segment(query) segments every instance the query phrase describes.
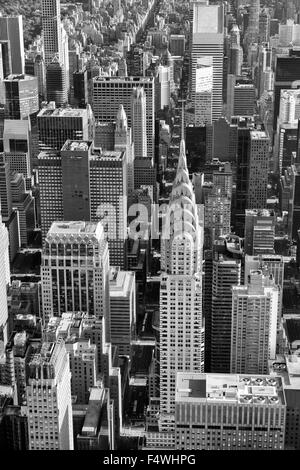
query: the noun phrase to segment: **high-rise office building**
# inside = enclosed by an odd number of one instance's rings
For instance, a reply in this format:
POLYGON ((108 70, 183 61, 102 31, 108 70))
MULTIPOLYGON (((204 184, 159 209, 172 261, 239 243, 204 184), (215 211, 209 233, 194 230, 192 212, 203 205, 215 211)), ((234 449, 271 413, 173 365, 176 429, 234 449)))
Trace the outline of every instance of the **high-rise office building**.
POLYGON ((64 339, 67 352, 68 353, 71 376, 71 394, 73 398, 73 402, 77 404, 87 404, 89 400, 89 391, 91 387, 96 386, 97 382, 97 348, 99 345, 92 344, 90 338, 82 338, 82 325, 81 318, 75 318, 80 316, 80 313, 63 313, 61 318, 51 317, 46 327, 43 332, 44 339, 50 342, 56 342, 60 337, 64 339))
POLYGON ((212 105, 212 119, 215 120, 219 118, 222 112, 223 69, 224 25, 224 17, 223 5, 210 5, 198 2, 193 2, 192 5, 193 10, 192 17, 191 57, 191 88, 190 88, 192 100, 195 100, 196 84, 197 59, 203 56, 213 56, 213 82, 212 105))
POLYGON ((169 41, 169 49, 172 56, 184 56, 186 40, 185 35, 181 34, 170 34, 169 41))
POLYGON ((9 242, 7 230, 5 226, 2 222, 2 218, 0 213, 0 260, 2 268, 0 278, 0 339, 0 355, 2 355, 4 351, 8 338, 7 339, 8 331, 7 332, 8 325, 8 317, 7 294, 7 288, 10 281, 9 259, 8 254, 8 242, 9 242))
POLYGON ((64 105, 68 102, 68 86, 66 70, 64 64, 55 56, 47 66, 46 71, 46 92, 48 101, 54 101, 57 107, 64 105))
POLYGON ((104 231, 101 223, 81 222, 54 222, 47 235, 43 251, 41 272, 42 284, 43 315, 45 324, 51 316, 61 316, 63 312, 76 311, 85 311, 99 318, 104 317, 109 326, 109 258, 107 241, 105 240, 104 231))
POLYGON ((205 204, 205 219, 204 223, 205 229, 210 239, 211 246, 220 236, 229 234, 231 231, 231 200, 221 195, 221 190, 214 194, 208 195, 205 204))
POLYGON ((60 9, 60 0, 43 0, 41 5, 42 7, 42 23, 44 43, 44 54, 46 66, 50 63, 55 55, 60 59, 62 59, 62 43, 61 32, 60 9))
POLYGON ((37 120, 39 135, 39 147, 41 151, 56 150, 61 150, 67 139, 74 140, 91 140, 93 132, 93 117, 91 109, 89 107, 85 109, 73 108, 60 108, 55 106, 55 103, 51 102, 48 105, 41 109, 37 116, 37 120))
POLYGON ((255 256, 251 256, 246 254, 245 258, 244 277, 244 284, 246 284, 250 275, 250 271, 255 270, 266 270, 273 276, 275 284, 279 289, 278 313, 277 324, 277 328, 279 329, 281 317, 282 317, 282 302, 283 296, 284 274, 284 257, 280 255, 270 254, 260 254, 255 256))
POLYGON ((10 171, 15 172, 22 173, 25 178, 30 178, 32 171, 32 160, 31 135, 30 120, 21 120, 13 119, 4 121, 3 142, 3 148, 5 155, 5 159, 9 164, 10 171))
POLYGON ((259 33, 258 38, 260 43, 269 42, 270 36, 270 13, 268 9, 269 8, 265 8, 260 12, 259 17, 259 33))
MULTIPOLYGON (((2 16, 0 18, 0 43, 3 41, 7 41, 9 44, 9 52, 11 68, 10 71, 11 74, 20 75, 24 74, 25 62, 24 46, 23 31, 23 27, 22 14, 17 16, 8 16, 10 17, 2 16)), ((4 76, 5 79, 5 73, 4 76)))
POLYGON ((248 79, 229 74, 228 76, 227 89, 227 117, 229 122, 233 116, 253 116, 255 113, 255 108, 256 90, 254 84, 248 79))
POLYGON ((241 274, 242 264, 241 266, 242 251, 240 247, 240 238, 233 236, 229 236, 221 240, 221 239, 214 244, 213 250, 212 273, 212 291, 211 312, 209 321, 210 329, 209 334, 210 344, 206 346, 210 348, 210 371, 215 372, 230 372, 231 331, 232 301, 232 285, 240 285, 241 281, 241 274))
POLYGON ((198 57, 196 64, 196 72, 195 95, 195 126, 201 126, 208 125, 212 123, 212 107, 213 85, 213 56, 205 56, 203 57, 198 57))
POLYGON ((275 229, 276 217, 274 211, 263 209, 265 210, 257 209, 246 209, 245 214, 245 231, 244 235, 245 239, 244 244, 245 253, 249 255, 255 255, 274 254, 275 229))
POLYGON ((247 31, 247 43, 249 44, 253 43, 257 43, 259 36, 259 28, 260 6, 260 0, 253 0, 251 3, 250 8, 249 21, 247 31))
POLYGON ((155 79, 152 77, 96 77, 93 81, 93 112, 97 121, 106 122, 114 122, 116 118, 120 104, 123 105, 128 121, 128 126, 133 127, 131 110, 132 100, 132 94, 133 88, 142 87, 146 96, 146 120, 147 142, 147 155, 153 158, 154 154, 154 141, 155 119, 155 79))
POLYGON ((27 119, 39 110, 38 89, 37 77, 26 75, 8 75, 3 81, 3 85, 5 92, 5 117, 8 119, 27 119))
POLYGON ((184 139, 180 145, 180 153, 177 170, 170 199, 170 208, 169 220, 165 220, 162 236, 161 264, 162 272, 160 287, 160 425, 160 431, 174 432, 174 423, 176 375, 176 371, 204 371, 204 328, 202 316, 202 255, 203 229, 200 224, 197 207, 195 203, 195 197, 187 168, 184 139))
POLYGON ((300 57, 296 55, 293 51, 290 51, 290 56, 277 56, 276 61, 275 69, 274 86, 274 116, 273 129, 276 130, 280 104, 280 95, 282 89, 288 89, 297 88, 297 84, 300 79, 300 57))
POLYGON ((72 413, 71 390, 71 377, 67 352, 63 340, 59 339, 56 343, 41 342, 32 353, 28 365, 28 371, 26 393, 28 420, 29 450, 73 450, 73 432, 72 413))
POLYGON ((103 151, 93 146, 91 142, 67 140, 59 155, 43 152, 39 156, 39 173, 42 235, 45 237, 53 221, 74 220, 97 221, 101 220, 105 228, 105 235, 108 239, 111 265, 118 266, 125 270, 126 264, 126 257, 125 242, 127 235, 127 173, 125 152, 117 151, 103 151))
POLYGON ((230 371, 233 373, 263 374, 268 373, 268 359, 275 359, 276 351, 276 340, 279 290, 272 276, 271 275, 258 270, 250 272, 246 286, 232 286, 232 323, 231 346, 231 367, 230 371))
POLYGON ((296 164, 291 166, 291 180, 289 201, 288 212, 288 234, 290 239, 294 240, 298 240, 298 232, 300 225, 300 164, 296 164))
POLYGON ((140 159, 147 157, 147 137, 146 114, 146 96, 143 87, 139 87, 137 88, 133 88, 132 97, 132 109, 131 113, 132 131, 132 135, 134 146, 135 158, 140 159))
POLYGON ((111 268, 109 284, 110 306, 110 338, 113 346, 117 346, 119 355, 131 356, 131 341, 135 339, 136 335, 136 305, 135 282, 135 273, 128 271, 121 271, 117 268, 111 268))
POLYGON ((134 163, 135 149, 134 144, 132 141, 132 129, 128 127, 128 123, 126 114, 123 105, 120 105, 117 116, 116 121, 116 126, 114 136, 114 150, 119 151, 125 152, 127 165, 127 188, 128 194, 131 194, 134 189, 134 163))
POLYGON ((283 379, 278 376, 261 375, 213 374, 185 373, 177 373, 176 390, 176 404, 175 449, 181 450, 283 450, 285 441, 286 401, 283 392, 283 379))
POLYGON ((251 209, 260 208, 266 208, 268 178, 269 160, 269 146, 270 140, 268 135, 265 131, 253 130, 250 133, 249 160, 249 171, 247 193, 247 208, 251 209))
POLYGON ((0 194, 1 212, 2 220, 6 227, 8 231, 9 241, 9 258, 12 263, 20 247, 20 239, 19 228, 18 211, 13 208, 12 201, 11 181, 11 177, 9 163, 5 161, 5 155, 0 153, 0 194))

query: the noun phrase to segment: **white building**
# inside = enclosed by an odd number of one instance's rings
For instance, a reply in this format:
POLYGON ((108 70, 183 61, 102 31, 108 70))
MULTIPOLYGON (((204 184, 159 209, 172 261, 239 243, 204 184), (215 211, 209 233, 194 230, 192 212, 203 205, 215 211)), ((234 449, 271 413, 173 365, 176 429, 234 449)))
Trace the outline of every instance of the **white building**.
POLYGON ((146 97, 146 121, 147 143, 147 151, 149 157, 154 157, 154 143, 155 121, 155 81, 154 77, 108 77, 100 76, 93 79, 93 102, 92 106, 96 120, 103 122, 114 122, 116 118, 120 104, 122 104, 126 113, 128 121, 128 125, 133 128, 131 109, 132 103, 132 94, 133 88, 143 87, 146 97))
POLYGON ((261 208, 265 208, 267 200, 268 171, 269 169, 269 149, 270 139, 265 131, 253 130, 250 133, 249 171, 248 186, 247 205, 246 207, 250 209, 261 208))
POLYGON ((276 340, 279 290, 274 281, 273 277, 268 274, 264 275, 262 271, 259 270, 255 271, 250 271, 249 280, 245 286, 232 286, 232 324, 231 347, 231 373, 264 374, 268 372, 268 360, 275 358, 276 352, 276 340))
POLYGON ((180 153, 176 177, 174 181, 170 200, 169 213, 163 222, 161 261, 162 272, 160 287, 160 418, 159 423, 160 431, 174 432, 175 391, 176 383, 176 371, 188 371, 201 372, 204 368, 204 329, 202 315, 202 259, 203 229, 200 223, 195 197, 187 168, 184 139, 180 145, 180 153))
POLYGON ((135 158, 141 159, 147 157, 147 136, 146 113, 146 96, 143 87, 139 87, 137 88, 133 88, 132 95, 131 121, 132 123, 132 134, 134 146, 135 158))
POLYGON ((110 336, 112 345, 118 347, 118 355, 131 355, 131 341, 135 339, 136 335, 136 298, 135 277, 135 273, 130 271, 122 271, 117 268, 111 268, 110 273, 110 280, 109 284, 110 290, 110 336))
POLYGON ((192 14, 191 63, 191 89, 190 87, 192 101, 195 101, 196 85, 196 81, 197 59, 203 56, 213 56, 213 81, 212 104, 212 121, 216 120, 221 116, 223 100, 222 101, 223 83, 223 69, 224 25, 224 9, 223 5, 209 5, 204 3, 196 2, 192 4, 193 10, 192 14))
POLYGON ((108 245, 104 235, 102 223, 80 222, 54 222, 49 231, 46 238, 42 256, 42 265, 41 269, 43 312, 45 324, 53 316, 61 316, 63 312, 78 311, 85 311, 99 318, 104 317, 109 323, 109 262, 108 245))
POLYGON ((115 137, 115 150, 125 152, 125 156, 127 165, 127 190, 129 195, 134 189, 134 145, 132 141, 132 129, 128 125, 127 117, 124 108, 122 104, 121 104, 118 111, 116 120, 115 137))
POLYGON ((211 56, 197 58, 196 68, 195 109, 195 126, 203 126, 212 123, 212 104, 213 82, 213 57, 211 56))
POLYGON ((71 390, 71 377, 67 352, 63 340, 59 339, 56 343, 41 342, 37 348, 33 351, 29 360, 26 393, 28 424, 29 446, 29 450, 73 450, 73 430, 72 413, 71 390))
POLYGON ((285 396, 283 392, 283 380, 280 376, 256 375, 178 373, 176 387, 176 438, 175 450, 280 450, 284 449, 286 415, 287 411, 285 396))

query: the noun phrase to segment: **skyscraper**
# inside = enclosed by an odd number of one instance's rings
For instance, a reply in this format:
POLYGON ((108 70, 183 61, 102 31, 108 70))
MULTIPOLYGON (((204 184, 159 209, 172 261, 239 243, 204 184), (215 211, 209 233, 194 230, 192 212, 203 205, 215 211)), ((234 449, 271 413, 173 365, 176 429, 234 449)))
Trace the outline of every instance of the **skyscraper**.
POLYGON ((125 152, 117 151, 103 151, 99 148, 95 148, 90 141, 75 141, 67 140, 59 155, 45 152, 41 152, 39 156, 39 174, 42 236, 45 237, 53 221, 74 220, 97 221, 101 220, 104 226, 109 245, 111 265, 118 266, 125 270, 126 264, 126 257, 125 242, 127 235, 127 172, 125 152))
POLYGON ((55 56, 52 60, 47 66, 46 73, 46 85, 47 101, 54 101, 57 107, 64 105, 68 102, 68 89, 67 76, 64 64, 55 56))
POLYGON ((231 335, 232 309, 232 285, 240 285, 241 281, 241 274, 242 266, 241 262, 242 256, 242 251, 240 245, 240 240, 234 236, 233 237, 227 236, 224 240, 220 240, 215 243, 213 249, 212 288, 211 317, 208 321, 210 331, 208 332, 210 353, 210 372, 217 372, 230 373, 230 367, 231 335))
POLYGON ((192 26, 191 71, 191 88, 190 88, 192 100, 195 100, 196 86, 196 81, 197 59, 203 56, 213 56, 213 81, 212 104, 212 117, 213 121, 219 118, 222 112, 223 67, 224 28, 224 18, 223 5, 208 5, 204 3, 192 2, 193 12, 192 26))
POLYGON ((248 43, 253 43, 258 41, 259 33, 260 1, 261 0, 254 0, 251 2, 250 9, 249 22, 247 31, 247 35, 248 43))
POLYGON ((41 272, 42 282, 43 316, 45 324, 51 316, 61 316, 63 312, 76 311, 85 311, 99 318, 104 316, 108 326, 109 318, 109 261, 108 246, 101 223, 79 222, 54 222, 47 235, 43 252, 41 272))
POLYGON ((10 60, 11 68, 10 73, 18 75, 24 74, 25 62, 24 46, 23 31, 23 26, 22 15, 17 15, 19 16, 0 17, 0 41, 9 41, 10 60))
POLYGON ((284 381, 281 377, 264 375, 210 374, 183 373, 177 373, 176 390, 176 440, 175 449, 181 450, 283 450, 285 439, 286 402, 282 389, 284 381))
POLYGON ((133 88, 143 87, 146 98, 146 120, 147 142, 147 153, 152 159, 154 156, 154 141, 155 119, 155 85, 153 77, 96 77, 93 81, 93 103, 92 105, 96 121, 105 122, 114 122, 116 118, 120 104, 123 105, 128 121, 128 126, 133 127, 131 110, 132 100, 132 94, 133 88))
POLYGON ((128 127, 127 117, 124 109, 123 105, 120 105, 117 116, 116 121, 116 125, 114 137, 115 144, 114 147, 115 150, 125 152, 127 165, 127 188, 128 194, 131 194, 134 189, 134 163, 135 149, 134 144, 132 141, 132 129, 128 127))
POLYGON ((42 0, 42 23, 44 43, 44 55, 46 66, 50 63, 56 54, 61 61, 62 58, 62 46, 60 14, 60 0, 42 0))
POLYGON ((26 75, 9 75, 4 79, 3 83, 5 94, 5 117, 8 119, 27 119, 39 110, 38 91, 37 77, 26 75))
POLYGON ((185 143, 182 139, 180 146, 180 153, 177 170, 170 199, 169 214, 162 236, 161 264, 162 270, 160 289, 160 425, 160 431, 174 432, 174 423, 176 375, 176 371, 204 371, 204 327, 202 317, 202 250, 203 236, 192 186, 188 174, 185 150, 185 143))
POLYGON ((201 126, 208 125, 212 123, 212 105, 213 83, 213 58, 214 57, 210 56, 197 57, 196 68, 195 109, 195 126, 201 126))
POLYGON ((231 373, 264 374, 268 373, 268 359, 275 359, 279 290, 275 283, 273 278, 269 273, 265 274, 258 269, 257 271, 251 271, 246 286, 232 286, 232 323, 231 346, 231 373))
POLYGON ((119 355, 131 355, 131 341, 135 339, 136 335, 136 300, 135 277, 135 273, 128 271, 122 271, 117 268, 111 268, 109 284, 110 296, 110 338, 113 346, 117 346, 119 355))
POLYGON ((2 267, 0 278, 0 355, 2 355, 8 339, 7 337, 8 333, 7 329, 8 317, 7 294, 7 287, 10 281, 9 259, 8 256, 8 233, 6 228, 2 221, 1 212, 0 214, 0 264, 2 267))
POLYGON ((132 97, 132 115, 131 119, 132 125, 132 134, 134 145, 135 158, 140 159, 147 157, 147 137, 146 114, 146 96, 143 87, 139 87, 137 88, 133 88, 132 97))
POLYGON ((85 109, 71 108, 59 108, 52 102, 41 109, 37 116, 37 120, 39 135, 39 148, 41 151, 56 150, 61 150, 67 139, 76 140, 82 140, 86 141, 92 139, 93 127, 93 115, 89 106, 85 109))
POLYGON ((26 396, 28 415, 29 450, 73 450, 73 431, 72 414, 71 391, 71 377, 67 352, 63 340, 59 339, 56 343, 41 342, 32 353, 29 361, 26 391, 26 396))
POLYGON ((265 208, 267 199, 268 172, 269 168, 269 144, 270 140, 269 137, 265 131, 253 130, 250 133, 249 163, 249 170, 247 194, 247 208, 251 209, 260 208, 265 208))
POLYGON ((245 214, 245 238, 244 245, 245 253, 249 255, 256 255, 273 254, 274 252, 275 231, 276 217, 273 211, 256 209, 246 209, 245 214))

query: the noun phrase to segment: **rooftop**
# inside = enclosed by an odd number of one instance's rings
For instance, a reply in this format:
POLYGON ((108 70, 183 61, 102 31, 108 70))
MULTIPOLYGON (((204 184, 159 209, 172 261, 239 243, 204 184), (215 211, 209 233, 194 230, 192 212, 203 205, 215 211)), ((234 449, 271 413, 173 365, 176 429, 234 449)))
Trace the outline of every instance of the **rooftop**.
POLYGON ((300 341, 300 318, 287 318, 286 321, 286 330, 287 336, 289 343, 293 343, 295 341, 300 341))
POLYGON ((97 230, 98 225, 102 225, 98 222, 75 221, 71 221, 69 222, 53 222, 49 230, 48 235, 51 234, 95 234, 97 230))
POLYGON ((80 141, 67 140, 63 146, 62 149, 62 151, 82 151, 87 152, 91 144, 90 142, 86 141, 78 140, 80 141))
POLYGON ((225 401, 234 402, 241 404, 246 404, 250 403, 274 405, 278 403, 285 404, 282 388, 282 381, 280 377, 265 375, 235 374, 205 374, 197 373, 183 372, 177 373, 176 396, 176 402, 192 402, 196 403, 204 400, 210 402, 221 402, 225 401))
POLYGON ((58 108, 44 107, 46 108, 42 108, 38 115, 38 117, 63 117, 67 118, 78 117, 84 117, 87 113, 86 109, 74 108, 58 108))

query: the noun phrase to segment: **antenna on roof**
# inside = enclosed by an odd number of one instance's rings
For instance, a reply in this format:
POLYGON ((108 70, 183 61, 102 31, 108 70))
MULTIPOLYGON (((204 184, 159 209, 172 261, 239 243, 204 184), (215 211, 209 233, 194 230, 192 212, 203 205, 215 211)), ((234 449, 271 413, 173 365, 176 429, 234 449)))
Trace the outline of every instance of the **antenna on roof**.
POLYGON ((185 140, 185 131, 184 114, 184 106, 185 100, 181 99, 183 100, 178 100, 178 102, 182 104, 182 109, 181 126, 181 140, 185 140))

